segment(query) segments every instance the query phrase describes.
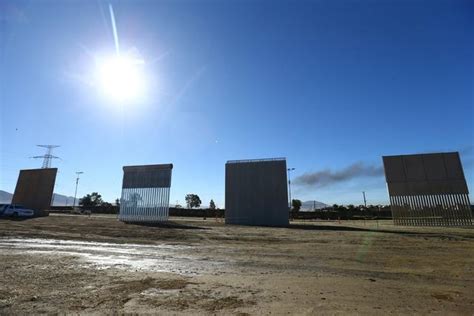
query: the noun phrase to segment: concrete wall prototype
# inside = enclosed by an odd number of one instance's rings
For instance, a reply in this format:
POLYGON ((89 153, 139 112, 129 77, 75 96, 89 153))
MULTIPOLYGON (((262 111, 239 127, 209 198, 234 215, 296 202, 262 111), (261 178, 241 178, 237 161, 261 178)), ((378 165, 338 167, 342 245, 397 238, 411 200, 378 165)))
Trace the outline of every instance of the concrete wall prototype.
POLYGON ((228 161, 226 164, 225 187, 225 224, 268 226, 288 226, 289 222, 288 194, 287 187, 287 172, 286 161, 283 157, 278 159, 254 160, 228 161))
POLYGON ((127 166, 123 167, 124 175, 123 179, 122 192, 119 215, 119 220, 126 222, 144 222, 148 223, 168 221, 169 213, 169 197, 171 182, 171 177, 173 164, 159 164, 157 165, 127 166))
POLYGON ((469 193, 460 158, 458 152, 440 153, 410 155, 388 156, 383 157, 384 168, 389 192, 393 218, 396 225, 433 226, 469 226, 473 224, 469 198, 469 193))
POLYGON ((49 209, 51 205, 53 194, 57 171, 57 168, 46 168, 42 169, 19 170, 20 172, 17 183, 12 200, 12 204, 19 204, 27 208, 33 209, 37 215, 43 215, 44 211, 49 209))

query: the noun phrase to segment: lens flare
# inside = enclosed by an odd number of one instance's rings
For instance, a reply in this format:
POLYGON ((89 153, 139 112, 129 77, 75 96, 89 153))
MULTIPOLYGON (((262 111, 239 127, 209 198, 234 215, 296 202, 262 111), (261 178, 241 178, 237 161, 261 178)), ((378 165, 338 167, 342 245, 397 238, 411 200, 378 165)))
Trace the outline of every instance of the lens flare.
POLYGON ((130 101, 138 98, 142 96, 144 92, 144 87, 143 60, 135 59, 129 57, 119 56, 115 56, 99 62, 98 67, 98 78, 101 91, 108 97, 117 101, 130 101))

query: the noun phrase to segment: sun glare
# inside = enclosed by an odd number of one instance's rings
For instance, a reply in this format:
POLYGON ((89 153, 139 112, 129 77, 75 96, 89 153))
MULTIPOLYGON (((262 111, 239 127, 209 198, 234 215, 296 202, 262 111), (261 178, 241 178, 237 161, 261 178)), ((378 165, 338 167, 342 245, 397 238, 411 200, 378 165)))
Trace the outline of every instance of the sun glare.
POLYGON ((143 96, 144 88, 143 60, 120 56, 114 56, 114 57, 101 61, 98 66, 98 73, 100 88, 106 96, 116 101, 132 101, 143 96))

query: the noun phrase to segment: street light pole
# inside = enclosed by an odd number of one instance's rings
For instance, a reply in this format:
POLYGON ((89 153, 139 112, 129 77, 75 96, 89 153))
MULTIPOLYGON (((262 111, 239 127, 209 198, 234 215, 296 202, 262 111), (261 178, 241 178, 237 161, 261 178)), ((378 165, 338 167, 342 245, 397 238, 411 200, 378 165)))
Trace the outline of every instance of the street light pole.
POLYGON ((291 201, 292 203, 291 194, 291 171, 295 170, 295 168, 289 168, 287 169, 288 173, 288 177, 289 191, 289 208, 291 212, 291 201))
POLYGON ((76 171, 77 179, 76 177, 76 182, 75 193, 73 203, 73 209, 74 211, 76 201, 77 191, 78 185, 80 174, 81 174, 85 173, 81 171, 77 172, 76 171))

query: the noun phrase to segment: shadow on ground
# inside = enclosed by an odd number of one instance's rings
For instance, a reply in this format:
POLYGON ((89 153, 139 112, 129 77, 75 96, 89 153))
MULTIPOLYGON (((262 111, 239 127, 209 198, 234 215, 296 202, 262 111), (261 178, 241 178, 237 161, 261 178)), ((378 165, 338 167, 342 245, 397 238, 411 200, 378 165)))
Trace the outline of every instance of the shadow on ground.
POLYGON ((33 217, 0 217, 0 220, 13 221, 23 221, 35 218, 33 217))
POLYGON ((287 228, 293 229, 308 230, 331 231, 345 231, 362 232, 383 233, 403 235, 409 236, 426 237, 446 238, 459 239, 474 239, 474 237, 470 235, 460 234, 453 234, 447 233, 447 234, 436 232, 418 232, 412 231, 392 230, 382 229, 368 228, 358 227, 344 226, 322 225, 300 224, 290 224, 287 228))
POLYGON ((209 229, 203 227, 188 225, 178 223, 170 221, 166 222, 156 223, 142 223, 138 222, 132 223, 127 223, 125 224, 133 225, 151 227, 163 228, 174 229, 193 229, 202 230, 209 229))
POLYGON ((367 228, 352 227, 346 226, 321 225, 301 224, 291 224, 287 227, 291 229, 312 230, 322 230, 327 231, 325 230, 340 231, 378 231, 380 232, 382 230, 375 230, 367 228))

